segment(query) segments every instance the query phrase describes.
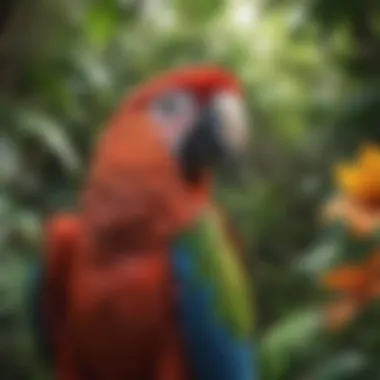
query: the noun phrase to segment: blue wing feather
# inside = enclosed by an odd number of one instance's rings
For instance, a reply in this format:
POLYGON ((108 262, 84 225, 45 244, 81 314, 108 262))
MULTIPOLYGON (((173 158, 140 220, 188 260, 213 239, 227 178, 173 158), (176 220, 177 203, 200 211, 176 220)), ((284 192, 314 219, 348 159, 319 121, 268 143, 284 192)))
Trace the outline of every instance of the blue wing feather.
POLYGON ((42 297, 43 275, 43 266, 36 264, 30 267, 29 272, 27 295, 27 311, 29 316, 29 320, 36 342, 37 348, 42 358, 48 362, 51 362, 52 356, 52 345, 46 330, 46 322, 43 313, 42 297))
POLYGON ((230 331, 213 316, 215 312, 212 308, 213 290, 211 286, 205 282, 193 281, 196 273, 191 253, 185 247, 178 247, 174 250, 173 259, 173 268, 180 292, 179 303, 179 308, 186 348, 196 380, 257 380, 256 369, 256 363, 254 363, 254 347, 251 339, 241 340, 230 331))

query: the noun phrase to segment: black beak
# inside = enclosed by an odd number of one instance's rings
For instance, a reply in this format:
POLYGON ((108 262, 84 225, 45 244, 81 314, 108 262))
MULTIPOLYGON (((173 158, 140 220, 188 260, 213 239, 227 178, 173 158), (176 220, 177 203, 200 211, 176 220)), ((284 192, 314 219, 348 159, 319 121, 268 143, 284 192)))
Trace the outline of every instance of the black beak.
POLYGON ((248 117, 243 103, 241 98, 233 94, 225 93, 221 93, 216 95, 204 109, 200 113, 199 117, 191 130, 190 134, 186 136, 179 148, 179 158, 181 165, 184 178, 189 182, 195 184, 203 178, 205 172, 227 161, 237 162, 247 150, 247 143, 250 139, 248 133, 248 117))
POLYGON ((212 107, 206 107, 202 113, 195 126, 185 140, 179 152, 182 171, 182 173, 186 181, 193 184, 197 183, 201 179, 205 169, 214 166, 220 162, 225 155, 224 149, 218 131, 220 127, 217 114, 212 107))

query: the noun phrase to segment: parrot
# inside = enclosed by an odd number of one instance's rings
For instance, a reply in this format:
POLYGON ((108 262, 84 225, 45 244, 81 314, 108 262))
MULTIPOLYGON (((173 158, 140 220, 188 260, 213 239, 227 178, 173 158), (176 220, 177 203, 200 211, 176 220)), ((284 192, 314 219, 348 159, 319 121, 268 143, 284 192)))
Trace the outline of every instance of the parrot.
POLYGON ((132 90, 122 102, 101 131, 92 153, 89 167, 78 197, 78 208, 71 212, 57 211, 47 220, 41 256, 31 271, 28 302, 34 333, 57 380, 255 380, 259 378, 255 352, 254 323, 254 304, 249 277, 234 238, 229 232, 231 226, 221 208, 213 199, 214 177, 218 166, 226 159, 239 156, 247 147, 249 128, 242 83, 232 72, 218 66, 201 65, 179 68, 163 73, 132 90))

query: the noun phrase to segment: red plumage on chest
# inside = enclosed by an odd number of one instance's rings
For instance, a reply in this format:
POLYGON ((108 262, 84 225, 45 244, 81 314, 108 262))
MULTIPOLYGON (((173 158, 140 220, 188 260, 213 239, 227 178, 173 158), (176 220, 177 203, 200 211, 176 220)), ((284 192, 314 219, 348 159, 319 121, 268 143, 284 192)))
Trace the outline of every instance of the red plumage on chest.
POLYGON ((48 274, 50 286, 46 294, 46 308, 58 351, 58 372, 63 380, 187 380, 188 372, 183 358, 181 337, 177 325, 179 320, 175 309, 176 301, 175 286, 170 265, 170 246, 180 231, 193 221, 205 199, 203 192, 198 193, 188 188, 179 175, 177 165, 162 144, 161 140, 152 134, 145 117, 138 117, 125 122, 129 127, 127 132, 119 125, 109 129, 102 138, 92 164, 89 177, 81 197, 81 210, 77 217, 57 233, 52 232, 48 258, 48 274))
POLYGON ((174 327, 175 317, 173 313, 174 295, 168 255, 165 251, 135 252, 97 252, 82 246, 75 260, 68 285, 68 298, 70 302, 68 306, 67 325, 76 354, 85 369, 90 367, 101 378, 107 374, 112 378, 143 378, 148 375, 149 369, 145 364, 154 362, 162 347, 160 345, 174 327))

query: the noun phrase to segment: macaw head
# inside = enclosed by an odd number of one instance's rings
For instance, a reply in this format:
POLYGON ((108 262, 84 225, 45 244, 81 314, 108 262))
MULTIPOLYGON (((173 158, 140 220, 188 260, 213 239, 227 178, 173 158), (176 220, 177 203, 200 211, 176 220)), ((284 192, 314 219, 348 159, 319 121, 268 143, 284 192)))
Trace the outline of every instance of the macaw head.
POLYGON ((122 120, 124 114, 143 114, 150 119, 150 125, 174 158, 179 164, 181 173, 188 183, 193 184, 203 178, 205 173, 212 171, 213 167, 226 157, 238 155, 245 147, 247 140, 247 118, 244 107, 242 89, 236 77, 222 68, 205 66, 180 69, 167 73, 139 88, 127 99, 120 109, 117 120, 122 120))
POLYGON ((143 220, 145 234, 141 241, 156 242, 154 236, 146 237, 150 224, 154 231, 164 229, 173 233, 181 226, 186 226, 197 214, 197 210, 209 201, 213 170, 225 157, 238 155, 244 148, 247 141, 247 122, 243 104, 242 89, 236 78, 225 70, 214 67, 193 67, 168 73, 138 88, 123 102, 102 133, 94 154, 90 171, 83 193, 83 206, 87 227, 92 229, 97 238, 111 235, 105 241, 117 241, 114 231, 122 231, 121 235, 125 241, 127 232, 129 247, 133 235, 139 240, 138 231, 143 220), (136 225, 138 232, 132 233, 136 225))

